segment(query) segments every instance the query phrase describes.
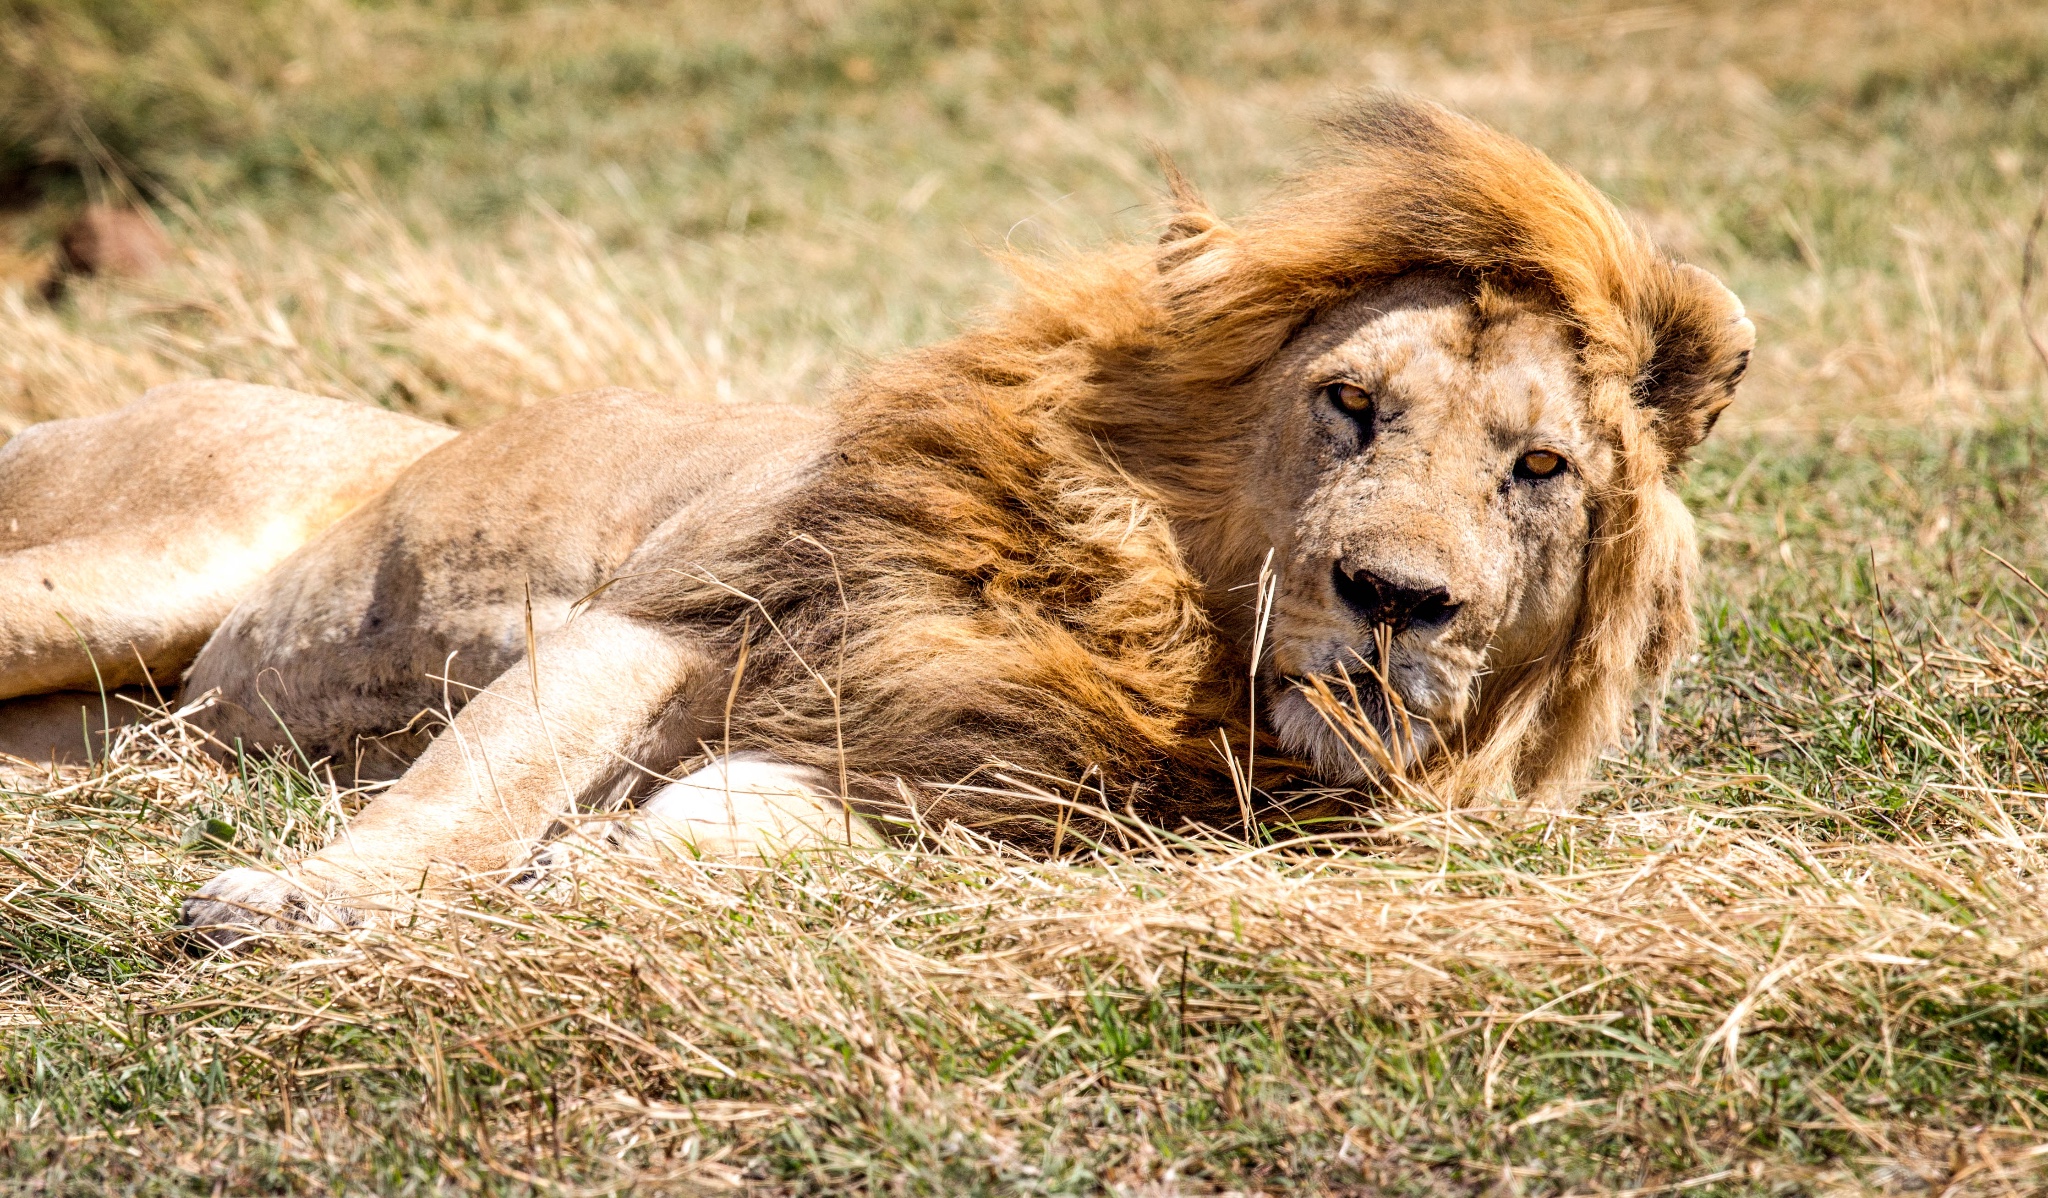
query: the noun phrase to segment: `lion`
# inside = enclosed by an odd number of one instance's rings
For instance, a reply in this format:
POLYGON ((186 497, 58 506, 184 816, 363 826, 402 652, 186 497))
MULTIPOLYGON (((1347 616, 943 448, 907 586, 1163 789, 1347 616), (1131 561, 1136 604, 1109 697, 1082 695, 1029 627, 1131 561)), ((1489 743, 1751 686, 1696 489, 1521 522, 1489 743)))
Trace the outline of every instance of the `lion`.
POLYGON ((389 487, 421 454, 456 435, 446 428, 397 413, 268 387, 208 380, 158 387, 117 413, 30 426, 0 447, 0 751, 32 759, 64 757, 85 746, 85 722, 102 727, 136 715, 135 702, 159 702, 250 586, 327 526, 389 487))
POLYGON ((835 840, 883 843, 956 824, 1055 853, 1120 821, 1187 830, 1291 817, 1290 795, 1380 794, 1418 780, 1466 797, 1566 798, 1689 643, 1696 542, 1675 482, 1743 377, 1755 335, 1736 296, 1705 271, 1670 260, 1583 179, 1528 146, 1428 102, 1382 94, 1350 103, 1324 122, 1325 150, 1263 206, 1229 223, 1166 163, 1172 210, 1159 240, 1013 264, 1016 298, 950 340, 877 363, 826 406, 710 405, 624 390, 566 397, 428 449, 389 485, 250 584, 192 661, 185 692, 218 696, 199 717, 223 745, 285 746, 391 782, 332 844, 287 867, 228 869, 184 902, 183 925, 222 946, 267 929, 358 924, 432 884, 523 873, 574 812, 632 811, 613 835, 708 852, 766 855, 835 840))

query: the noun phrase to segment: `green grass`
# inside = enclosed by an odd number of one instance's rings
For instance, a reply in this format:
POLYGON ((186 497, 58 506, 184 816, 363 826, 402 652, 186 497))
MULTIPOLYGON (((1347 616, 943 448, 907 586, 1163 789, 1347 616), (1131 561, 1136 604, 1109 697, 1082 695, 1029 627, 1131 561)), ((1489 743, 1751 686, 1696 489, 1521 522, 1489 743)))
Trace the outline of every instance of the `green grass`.
POLYGON ((1700 463, 1690 493, 1709 533, 1706 641, 1668 707, 1664 761, 1616 761, 1575 818, 1527 827, 1408 810, 1337 855, 1039 865, 966 844, 953 856, 820 857, 768 872, 730 867, 639 876, 597 863, 541 894, 475 896, 393 936, 230 963, 186 961, 168 934, 176 898, 228 857, 177 847, 192 822, 216 816, 236 826, 235 851, 268 859, 321 842, 346 799, 285 763, 221 772, 174 746, 135 746, 67 789, 35 784, 4 792, 8 920, 0 922, 0 1114, 7 1171, 32 1188, 154 1191, 479 1186, 509 1192, 679 1184, 934 1193, 1095 1191, 1107 1185, 1435 1193, 1625 1190, 1705 1178, 1702 1194, 1935 1190, 1997 1194, 2040 1186, 2048 1091, 2048 921, 2039 904, 2048 677, 2037 624, 2048 603, 1989 556, 2041 561, 2048 465, 2036 427, 2008 424, 1932 438, 1893 434, 1810 448, 1729 439, 1700 463))
POLYGON ((2017 298, 2019 253, 2048 158, 2048 19, 2033 5, 1167 3, 685 5, 18 2, 0 5, 0 189, 19 198, 0 230, 31 261, 77 201, 125 185, 152 198, 186 257, 151 280, 81 284, 54 310, 0 284, 0 421, 102 411, 154 381, 218 371, 475 423, 540 395, 603 382, 744 395, 816 396, 863 357, 940 336, 1001 287, 981 248, 1142 234, 1154 216, 1147 138, 1178 154, 1227 211, 1251 203, 1300 146, 1304 118, 1347 86, 1394 82, 1447 100, 1577 165, 1746 297, 1763 339, 1754 376, 1686 482, 1705 553, 1701 646, 1662 709, 1659 755, 1616 756, 1575 814, 1540 822, 1390 807, 1342 849, 1039 863, 966 842, 944 855, 819 855, 770 870, 581 861, 541 889, 434 903, 416 925, 362 941, 299 944, 239 962, 189 959, 168 933, 178 897, 234 859, 278 860, 323 841, 355 803, 305 762, 249 761, 222 771, 162 728, 92 769, 0 781, 0 1187, 32 1193, 313 1191, 1074 1193, 2011 1194, 2048 1189, 2048 912, 2039 893, 2048 789, 2048 434, 2017 298), (182 843, 208 818, 234 827, 229 849, 182 843))

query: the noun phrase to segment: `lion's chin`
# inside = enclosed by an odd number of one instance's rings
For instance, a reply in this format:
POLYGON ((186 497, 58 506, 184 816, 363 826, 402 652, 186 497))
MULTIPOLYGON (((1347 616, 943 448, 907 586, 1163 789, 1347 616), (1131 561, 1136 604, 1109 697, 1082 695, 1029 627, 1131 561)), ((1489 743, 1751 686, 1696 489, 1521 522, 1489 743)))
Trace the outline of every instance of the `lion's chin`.
POLYGON ((1385 779, 1391 766, 1408 768, 1427 759, 1440 745, 1437 733, 1429 721, 1410 719, 1402 730, 1391 727, 1386 712, 1351 712, 1353 720, 1363 716, 1370 731, 1344 731, 1320 713, 1300 690, 1291 687, 1273 700, 1268 719, 1284 750, 1307 760, 1322 781, 1340 785, 1361 785, 1385 779), (1378 743, 1374 745, 1372 733, 1377 733, 1378 743))

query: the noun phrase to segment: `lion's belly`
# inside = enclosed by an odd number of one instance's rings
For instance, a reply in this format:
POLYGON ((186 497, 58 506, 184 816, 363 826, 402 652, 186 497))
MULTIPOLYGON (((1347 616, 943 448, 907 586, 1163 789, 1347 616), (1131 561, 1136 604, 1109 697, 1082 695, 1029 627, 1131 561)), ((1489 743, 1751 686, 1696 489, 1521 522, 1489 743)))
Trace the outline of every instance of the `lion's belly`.
POLYGON ((826 417, 820 412, 780 407, 725 408, 634 392, 604 391, 542 403, 456 439, 417 462, 383 495, 302 548, 247 594, 200 653, 187 682, 188 697, 218 688, 220 701, 201 718, 224 744, 288 749, 333 760, 337 774, 373 779, 399 775, 468 696, 523 659, 529 639, 559 626, 576 603, 602 588, 651 531, 680 512, 701 505, 759 503, 763 477, 792 476, 822 448, 826 417))

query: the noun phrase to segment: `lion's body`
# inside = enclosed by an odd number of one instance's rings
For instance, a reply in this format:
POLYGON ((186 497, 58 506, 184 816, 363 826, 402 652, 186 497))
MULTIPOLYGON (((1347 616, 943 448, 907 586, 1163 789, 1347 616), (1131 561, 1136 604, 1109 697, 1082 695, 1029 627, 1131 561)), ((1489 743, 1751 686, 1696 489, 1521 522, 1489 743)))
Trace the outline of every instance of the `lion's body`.
POLYGON ((332 760, 344 776, 395 778, 424 748, 450 712, 525 656, 529 641, 561 626, 572 606, 636 567, 629 560, 649 534, 683 528, 701 552, 717 553, 720 536, 737 535, 744 517, 826 450, 826 411, 764 405, 722 407, 617 389, 551 400, 444 444, 414 463, 383 493, 331 527, 257 582, 192 663, 190 692, 219 691, 219 701, 200 721, 222 742, 285 749, 332 760))
MULTIPOLYGON (((0 450, 0 744, 27 753, 41 745, 40 729, 53 718, 67 749, 80 748, 81 724, 74 708, 52 715, 52 692, 86 692, 97 719, 100 689, 154 684, 167 691, 244 593, 303 542, 384 489, 410 463, 454 434, 442 427, 364 406, 238 383, 203 382, 161 387, 108 415, 30 427, 0 450)), ((128 704, 111 703, 116 723, 128 704)))
MULTIPOLYGON (((1333 151, 1270 205, 1233 229, 1175 179, 1178 209, 1163 240, 1020 270, 1021 299, 957 339, 876 366, 824 416, 694 406, 612 392, 563 401, 445 445, 250 589, 194 667, 192 683, 227 695, 216 726, 252 742, 267 717, 338 757, 493 676, 442 735, 386 739, 392 765, 418 757, 337 843, 282 875, 231 870, 187 904, 190 923, 247 926, 249 910, 302 917, 314 899, 389 894, 428 871, 519 870, 564 806, 632 801, 689 761, 749 760, 787 792, 749 810, 855 810, 1057 844, 1077 803, 1173 825, 1234 823, 1294 786, 1444 786, 1464 795, 1563 795, 1620 729, 1631 695, 1666 672, 1690 634, 1691 525, 1670 481, 1731 395, 1754 337, 1737 301, 1707 274, 1662 258, 1585 183, 1526 147, 1426 105, 1383 99, 1333 121, 1333 151)), ((710 787, 692 784, 662 803, 694 827, 710 787)))

